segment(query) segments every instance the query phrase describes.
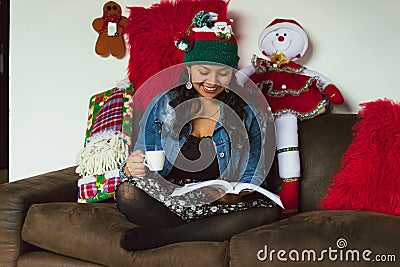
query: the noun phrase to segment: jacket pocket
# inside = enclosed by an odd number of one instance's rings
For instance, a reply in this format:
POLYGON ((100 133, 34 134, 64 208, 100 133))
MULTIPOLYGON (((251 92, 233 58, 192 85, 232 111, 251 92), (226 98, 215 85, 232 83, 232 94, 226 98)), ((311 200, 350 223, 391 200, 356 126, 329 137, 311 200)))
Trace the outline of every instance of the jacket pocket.
MULTIPOLYGON (((230 143, 227 137, 226 139, 222 139, 217 142, 213 143, 215 144, 216 154, 219 166, 219 168, 221 175, 224 173, 227 168, 231 158, 231 154, 230 143)), ((225 174, 228 175, 230 174, 225 174)))

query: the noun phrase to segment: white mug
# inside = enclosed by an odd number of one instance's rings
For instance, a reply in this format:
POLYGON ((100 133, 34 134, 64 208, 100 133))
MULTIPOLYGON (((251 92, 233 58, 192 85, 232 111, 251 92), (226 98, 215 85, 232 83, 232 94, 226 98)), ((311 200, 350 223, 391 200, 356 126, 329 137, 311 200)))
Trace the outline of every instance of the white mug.
POLYGON ((146 151, 144 156, 143 154, 144 161, 144 165, 151 171, 159 171, 163 169, 165 158, 165 151, 160 150, 158 151, 146 151))

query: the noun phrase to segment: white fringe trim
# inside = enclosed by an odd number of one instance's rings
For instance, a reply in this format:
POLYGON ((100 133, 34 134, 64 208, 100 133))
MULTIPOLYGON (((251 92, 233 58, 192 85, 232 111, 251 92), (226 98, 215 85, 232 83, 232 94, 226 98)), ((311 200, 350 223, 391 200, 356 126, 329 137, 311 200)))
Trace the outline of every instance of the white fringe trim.
POLYGON ((77 165, 76 172, 81 176, 100 175, 110 171, 118 169, 122 163, 128 156, 129 152, 127 143, 124 139, 122 134, 116 134, 111 131, 113 134, 111 135, 107 132, 97 137, 96 135, 91 138, 87 146, 81 150, 77 157, 77 165))
POLYGON ((124 139, 126 142, 126 136, 120 132, 119 131, 109 130, 104 130, 106 131, 99 132, 88 138, 87 139, 85 145, 86 147, 97 143, 101 141, 113 139, 116 136, 121 139, 124 139))
POLYGON ((96 178, 92 175, 88 176, 86 176, 78 180, 78 187, 79 187, 85 184, 96 182, 96 178))

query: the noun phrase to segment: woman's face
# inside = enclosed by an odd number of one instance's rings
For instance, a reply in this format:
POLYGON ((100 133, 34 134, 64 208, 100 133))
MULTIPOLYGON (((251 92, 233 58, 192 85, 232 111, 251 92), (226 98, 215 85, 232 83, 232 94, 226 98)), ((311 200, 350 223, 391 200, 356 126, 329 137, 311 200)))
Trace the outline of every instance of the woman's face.
POLYGON ((201 97, 214 98, 220 93, 227 87, 229 86, 233 73, 233 69, 227 66, 213 65, 193 65, 187 67, 188 71, 191 75, 191 77, 194 89, 196 90, 201 97))

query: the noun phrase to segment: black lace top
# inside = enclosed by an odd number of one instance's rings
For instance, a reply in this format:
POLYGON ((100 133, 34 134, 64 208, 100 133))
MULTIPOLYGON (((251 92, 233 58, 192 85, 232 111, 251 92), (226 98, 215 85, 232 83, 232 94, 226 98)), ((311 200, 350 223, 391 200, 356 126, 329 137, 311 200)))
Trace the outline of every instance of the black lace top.
POLYGON ((196 137, 190 134, 182 147, 172 168, 166 179, 175 181, 189 178, 194 180, 201 181, 216 179, 220 176, 217 156, 211 136, 203 137, 196 137))

